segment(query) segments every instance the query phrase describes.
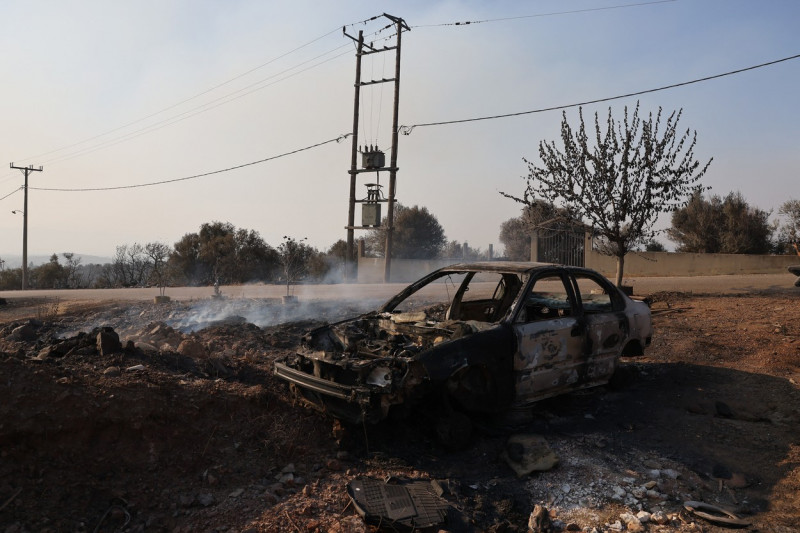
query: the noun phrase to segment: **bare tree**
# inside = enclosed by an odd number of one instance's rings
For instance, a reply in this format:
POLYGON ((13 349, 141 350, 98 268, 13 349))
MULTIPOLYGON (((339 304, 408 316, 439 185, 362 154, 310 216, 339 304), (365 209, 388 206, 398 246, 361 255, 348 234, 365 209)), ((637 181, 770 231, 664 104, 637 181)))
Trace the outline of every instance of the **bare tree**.
POLYGON ((308 263, 307 259, 312 251, 310 247, 303 242, 306 238, 298 240, 288 236, 283 236, 284 241, 278 246, 278 250, 287 290, 286 297, 290 296, 290 291, 291 285, 295 283, 305 276, 308 270, 308 263))
POLYGON ((135 243, 131 245, 124 244, 117 247, 111 266, 112 283, 115 285, 120 285, 128 287, 140 285, 144 283, 148 276, 151 264, 142 245, 135 243))
POLYGON ((785 249, 791 246, 797 254, 800 255, 800 200, 794 199, 790 199, 783 203, 779 209, 778 214, 784 217, 784 222, 780 227, 780 231, 778 239, 778 246, 785 249))
POLYGON ((159 294, 162 298, 165 296, 166 287, 170 279, 170 274, 167 261, 172 250, 170 246, 164 243, 158 242, 150 242, 145 245, 145 253, 149 259, 151 265, 150 272, 150 279, 155 282, 159 289, 159 294))
POLYGON ((683 206, 692 193, 704 189, 697 183, 709 167, 711 160, 702 166, 694 157, 696 134, 687 130, 680 136, 677 129, 681 111, 674 112, 667 118, 664 130, 660 131, 662 110, 641 120, 638 103, 630 118, 626 106, 622 122, 615 121, 609 108, 605 131, 601 129, 599 116, 595 114, 594 147, 590 143, 581 108, 579 112, 580 124, 577 132, 572 131, 565 111, 562 116, 561 131, 562 149, 553 142, 541 141, 539 145, 540 167, 525 159, 529 169, 526 189, 522 198, 501 192, 505 196, 530 206, 539 198, 558 204, 588 222, 603 244, 599 251, 617 258, 616 284, 621 286, 625 254, 655 236, 654 225, 659 215, 683 206))
POLYGON ((65 280, 67 288, 80 288, 83 284, 80 273, 79 268, 82 258, 80 257, 75 258, 75 254, 71 252, 64 252, 62 255, 66 262, 63 266, 65 280))

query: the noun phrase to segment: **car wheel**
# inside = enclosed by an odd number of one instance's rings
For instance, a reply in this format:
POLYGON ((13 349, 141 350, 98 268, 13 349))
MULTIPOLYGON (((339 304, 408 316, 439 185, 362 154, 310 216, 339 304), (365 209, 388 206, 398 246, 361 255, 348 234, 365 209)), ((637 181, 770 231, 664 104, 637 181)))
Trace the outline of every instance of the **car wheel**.
POLYGON ((472 433, 472 423, 468 416, 463 413, 456 411, 451 411, 441 416, 436 425, 436 432, 439 442, 446 447, 452 449, 462 449, 468 446, 470 442, 472 433))

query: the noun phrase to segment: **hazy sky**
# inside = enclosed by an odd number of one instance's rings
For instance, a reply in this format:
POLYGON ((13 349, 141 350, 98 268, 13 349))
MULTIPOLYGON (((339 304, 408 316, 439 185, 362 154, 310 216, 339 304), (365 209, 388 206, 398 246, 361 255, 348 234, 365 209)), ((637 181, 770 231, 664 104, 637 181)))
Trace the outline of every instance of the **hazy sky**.
MULTIPOLYGON (((386 12, 405 19, 412 29, 402 35, 400 124, 407 125, 510 113, 566 105, 685 82, 800 54, 800 3, 795 0, 682 0, 659 2, 611 0, 336 2, 230 0, 44 1, 0 1, 3 16, 0 49, 0 185, 0 205, 0 256, 21 254, 22 216, 10 213, 23 207, 22 173, 7 164, 45 166, 30 176, 31 188, 92 188, 127 186, 189 177, 266 159, 335 138, 352 130, 355 48, 340 28, 386 12), (467 26, 446 23, 488 21, 467 26)), ((284 235, 306 238, 322 251, 346 234, 350 139, 240 169, 158 186, 95 192, 29 191, 29 255, 67 252, 111 256, 118 244, 159 240, 171 244, 208 221, 224 221, 258 232, 275 247, 284 235)), ((583 108, 586 116, 640 103, 644 112, 683 109, 681 127, 698 131, 697 158, 715 160, 702 182, 721 196, 738 189, 753 206, 774 211, 788 197, 800 198, 800 112, 798 105, 800 58, 719 79, 583 108)), ((522 193, 527 169, 522 157, 538 160, 538 141, 559 136, 560 110, 503 119, 418 128, 400 138, 397 200, 407 205, 424 205, 440 219, 448 237, 484 249, 492 242, 498 250, 500 222, 519 214, 519 206, 497 192, 522 193)), ((360 142, 388 149, 390 144, 392 86, 384 83, 362 91, 360 142)), ((374 54, 364 59, 364 79, 393 76, 394 54, 374 54)), ((380 45, 392 32, 375 33, 389 21, 382 18, 346 29, 355 36, 360 28, 380 45)), ((359 180, 358 196, 365 196, 371 176, 359 180)), ((577 109, 568 109, 568 118, 577 119, 577 109)))

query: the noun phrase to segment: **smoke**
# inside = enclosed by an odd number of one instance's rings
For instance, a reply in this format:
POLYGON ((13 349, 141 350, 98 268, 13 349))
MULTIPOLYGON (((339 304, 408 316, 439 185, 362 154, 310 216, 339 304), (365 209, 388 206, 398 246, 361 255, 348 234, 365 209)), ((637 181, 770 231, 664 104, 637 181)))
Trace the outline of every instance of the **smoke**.
POLYGON ((361 314, 377 307, 382 302, 378 300, 344 301, 318 300, 303 300, 299 299, 295 302, 283 304, 282 300, 272 299, 233 299, 219 298, 195 303, 180 316, 165 321, 168 325, 184 333, 190 333, 213 325, 241 323, 251 323, 261 328, 278 325, 285 323, 311 320, 333 322, 361 314))

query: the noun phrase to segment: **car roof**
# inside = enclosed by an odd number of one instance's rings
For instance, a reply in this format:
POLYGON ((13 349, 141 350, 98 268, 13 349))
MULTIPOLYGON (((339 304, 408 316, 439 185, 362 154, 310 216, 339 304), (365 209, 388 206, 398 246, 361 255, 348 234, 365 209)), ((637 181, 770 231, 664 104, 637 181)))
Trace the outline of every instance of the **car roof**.
POLYGON ((465 271, 476 272, 500 272, 529 273, 540 268, 560 266, 552 263, 512 261, 482 261, 484 262, 462 263, 454 264, 440 269, 440 271, 449 272, 461 272, 465 271))

